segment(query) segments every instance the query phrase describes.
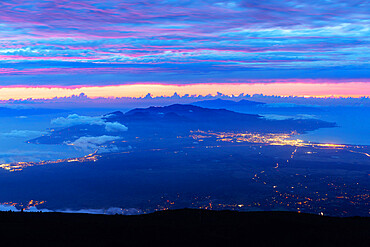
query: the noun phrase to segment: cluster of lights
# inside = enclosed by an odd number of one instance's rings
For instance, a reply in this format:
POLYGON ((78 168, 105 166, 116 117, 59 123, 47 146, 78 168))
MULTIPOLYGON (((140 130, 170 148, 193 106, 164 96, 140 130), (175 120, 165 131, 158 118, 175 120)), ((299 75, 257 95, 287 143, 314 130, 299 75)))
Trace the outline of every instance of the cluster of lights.
POLYGON ((41 201, 31 200, 25 203, 26 204, 21 203, 11 202, 5 202, 0 204, 1 205, 10 206, 23 209, 24 210, 30 209, 31 207, 35 207, 43 204, 47 201, 41 201))
POLYGON ((0 164, 0 168, 1 168, 10 172, 21 171, 25 168, 28 167, 42 165, 55 164, 67 162, 85 162, 90 161, 94 162, 97 161, 100 156, 96 154, 97 150, 95 152, 82 157, 74 158, 63 159, 59 159, 54 161, 50 160, 49 161, 31 162, 18 162, 12 163, 0 164))
POLYGON ((346 147, 346 145, 333 144, 325 143, 325 144, 305 142, 305 141, 298 139, 291 139, 292 136, 297 134, 297 132, 285 133, 253 133, 245 132, 241 133, 229 132, 218 132, 204 131, 199 130, 195 131, 191 131, 190 137, 198 141, 203 141, 203 139, 214 137, 219 141, 237 143, 242 143, 242 142, 263 144, 283 146, 287 145, 291 146, 302 147, 307 147, 334 148, 341 149, 346 147))

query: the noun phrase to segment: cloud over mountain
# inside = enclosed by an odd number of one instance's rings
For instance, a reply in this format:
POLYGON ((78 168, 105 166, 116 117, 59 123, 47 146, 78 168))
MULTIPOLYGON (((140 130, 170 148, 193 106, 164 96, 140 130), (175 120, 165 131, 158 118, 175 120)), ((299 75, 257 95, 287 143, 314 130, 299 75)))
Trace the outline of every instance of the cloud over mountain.
POLYGON ((105 126, 106 131, 111 132, 121 132, 129 130, 126 126, 117 122, 107 122, 101 117, 81 116, 77 114, 72 114, 65 117, 61 117, 51 120, 51 124, 62 127, 68 127, 76 125, 84 124, 95 125, 100 125, 105 126))
POLYGON ((106 123, 105 122, 101 117, 81 116, 77 114, 72 114, 65 117, 59 117, 55 119, 51 120, 51 124, 57 125, 63 127, 67 127, 80 124, 88 124, 92 125, 94 124, 99 125, 103 125, 106 123))
POLYGON ((86 151, 89 151, 98 150, 101 152, 113 151, 118 150, 116 146, 114 145, 106 145, 102 146, 102 144, 106 144, 107 142, 111 142, 119 139, 122 137, 113 136, 109 136, 103 135, 105 136, 89 137, 81 137, 73 142, 67 142, 66 144, 72 145, 77 148, 80 148, 86 151))

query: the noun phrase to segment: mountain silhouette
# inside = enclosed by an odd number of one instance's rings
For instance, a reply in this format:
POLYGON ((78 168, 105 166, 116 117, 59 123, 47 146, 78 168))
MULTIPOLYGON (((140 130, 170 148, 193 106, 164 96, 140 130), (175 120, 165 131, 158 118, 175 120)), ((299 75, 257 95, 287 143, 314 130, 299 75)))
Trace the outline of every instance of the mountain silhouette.
POLYGON ((181 135, 186 135, 192 130, 217 131, 244 131, 266 133, 289 133, 293 131, 300 133, 326 127, 336 127, 335 123, 327 122, 315 119, 296 119, 274 120, 266 119, 256 114, 248 114, 240 113, 224 109, 212 109, 191 105, 174 104, 162 107, 137 108, 124 113, 117 111, 106 114, 101 118, 106 122, 119 123, 128 127, 128 131, 111 133, 109 132, 101 125, 82 124, 56 130, 48 135, 30 140, 29 142, 34 143, 52 144, 61 143, 68 141, 73 141, 83 136, 119 135, 127 138, 156 136, 165 137, 171 137, 181 135))

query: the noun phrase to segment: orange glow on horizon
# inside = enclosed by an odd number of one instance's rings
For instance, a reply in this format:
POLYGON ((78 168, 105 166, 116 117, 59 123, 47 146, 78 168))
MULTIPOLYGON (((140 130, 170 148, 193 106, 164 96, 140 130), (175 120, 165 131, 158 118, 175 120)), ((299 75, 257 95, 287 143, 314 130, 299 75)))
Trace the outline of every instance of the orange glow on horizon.
POLYGON ((49 86, 29 87, 25 86, 11 87, 0 87, 0 100, 17 99, 26 99, 28 98, 39 99, 43 98, 48 99, 56 97, 67 97, 84 93, 90 98, 105 97, 142 97, 149 93, 154 97, 161 96, 172 96, 175 92, 182 96, 186 94, 193 95, 215 95, 219 92, 228 95, 238 95, 242 93, 251 95, 256 94, 287 96, 312 97, 365 97, 370 96, 370 83, 360 82, 352 82, 348 83, 276 83, 230 84, 226 83, 210 84, 190 84, 186 85, 160 84, 139 84, 121 85, 99 86, 84 86, 71 88, 69 87, 57 87, 49 86))

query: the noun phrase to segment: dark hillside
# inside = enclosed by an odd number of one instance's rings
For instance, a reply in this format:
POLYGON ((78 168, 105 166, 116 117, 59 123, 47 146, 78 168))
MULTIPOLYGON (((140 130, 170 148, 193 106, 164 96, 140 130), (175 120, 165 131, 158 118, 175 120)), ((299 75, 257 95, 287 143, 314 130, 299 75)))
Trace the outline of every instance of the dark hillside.
POLYGON ((54 246, 66 246, 86 244, 92 246, 311 246, 370 246, 370 218, 336 218, 286 212, 252 212, 244 213, 232 211, 211 211, 183 209, 185 210, 163 211, 146 215, 128 216, 114 215, 116 216, 100 215, 49 213, 18 213, 4 212, 0 213, 0 226, 2 243, 20 246, 31 244, 54 246))

